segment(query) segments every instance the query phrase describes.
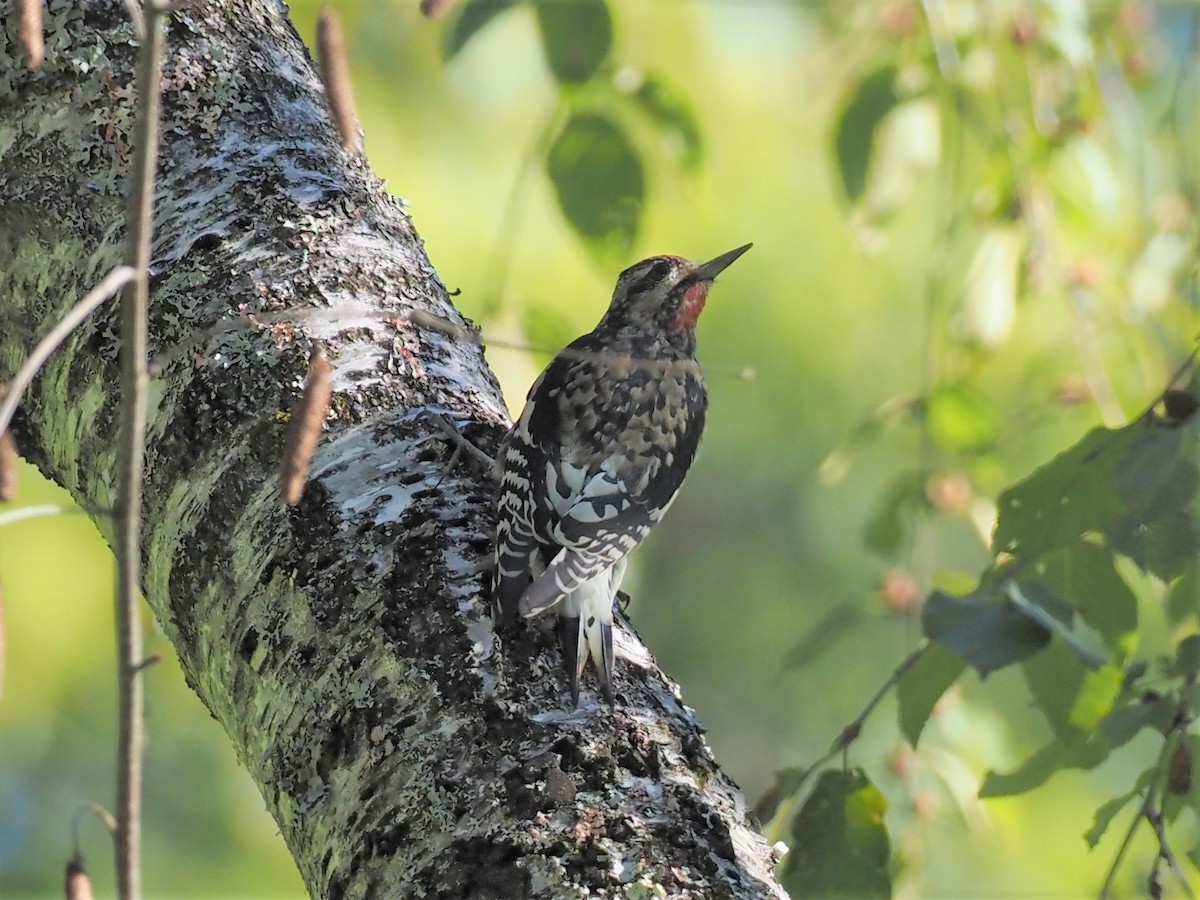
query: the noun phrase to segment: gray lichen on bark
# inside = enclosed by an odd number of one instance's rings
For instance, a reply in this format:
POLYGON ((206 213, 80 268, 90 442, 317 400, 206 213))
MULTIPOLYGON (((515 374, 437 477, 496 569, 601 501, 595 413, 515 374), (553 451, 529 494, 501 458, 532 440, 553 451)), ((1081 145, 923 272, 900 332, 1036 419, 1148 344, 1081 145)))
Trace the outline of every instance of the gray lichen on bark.
MULTIPOLYGON (((151 343, 162 362, 151 413, 143 538, 146 598, 179 654, 187 679, 220 722, 258 785, 314 897, 781 896, 770 870, 775 862, 735 787, 717 768, 696 721, 627 625, 619 634, 618 710, 570 710, 549 624, 494 631, 485 591, 494 492, 487 474, 448 464, 451 450, 421 412, 443 411, 484 447, 494 447, 509 420, 478 343, 413 324, 414 310, 463 323, 429 262, 401 201, 389 195, 364 162, 341 151, 314 68, 278 2, 229 0, 190 5, 170 18, 152 276, 151 343), (285 510, 276 479, 286 424, 313 340, 323 343, 334 366, 334 403, 302 503, 285 510)), ((10 2, 0 4, 0 379, 11 374, 38 335, 121 257, 136 39, 120 0, 51 0, 47 7, 46 63, 35 73, 21 67, 10 2)), ((116 307, 108 307, 71 339, 36 383, 18 421, 22 449, 90 509, 111 507, 118 403, 116 307)))

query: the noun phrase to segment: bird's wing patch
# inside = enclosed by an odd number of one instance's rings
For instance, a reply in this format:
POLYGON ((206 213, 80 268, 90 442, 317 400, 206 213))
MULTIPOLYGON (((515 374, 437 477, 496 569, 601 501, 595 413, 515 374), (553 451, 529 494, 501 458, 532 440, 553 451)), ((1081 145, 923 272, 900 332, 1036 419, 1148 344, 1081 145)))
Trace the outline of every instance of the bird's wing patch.
POLYGON ((547 498, 557 521, 546 522, 549 531, 560 545, 588 549, 616 543, 625 553, 631 550, 657 520, 649 515, 639 496, 652 476, 652 468, 631 468, 620 454, 602 461, 599 466, 583 467, 564 461, 547 460, 545 464, 547 498))

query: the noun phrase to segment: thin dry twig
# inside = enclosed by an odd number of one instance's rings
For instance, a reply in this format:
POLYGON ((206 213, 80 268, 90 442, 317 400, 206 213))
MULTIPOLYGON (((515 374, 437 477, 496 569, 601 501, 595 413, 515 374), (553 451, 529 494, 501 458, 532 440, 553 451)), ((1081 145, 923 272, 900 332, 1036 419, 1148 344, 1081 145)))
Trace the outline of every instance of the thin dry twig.
POLYGON ((81 855, 81 846, 79 838, 79 828, 84 816, 90 813, 102 823, 111 836, 115 836, 118 827, 116 819, 106 808, 96 802, 87 802, 78 808, 72 818, 71 828, 73 852, 77 856, 81 855))
POLYGON ((312 457, 324 426, 332 396, 331 374, 332 368, 320 346, 314 346, 309 358, 309 370, 304 391, 293 410, 285 445, 284 457, 281 469, 282 497, 287 505, 295 505, 302 497, 312 457))
POLYGON ((361 129, 356 111, 343 34, 339 18, 334 10, 328 6, 324 6, 319 15, 317 26, 318 51, 321 75, 344 151, 360 157, 364 150, 361 129))
MULTIPOLYGON (((247 328, 257 328, 278 323, 294 323, 298 320, 310 321, 350 314, 378 320, 398 329, 410 324, 474 344, 491 348, 560 355, 575 359, 613 360, 627 364, 632 368, 649 368, 653 371, 662 371, 675 366, 698 366, 698 363, 678 363, 662 360, 651 360, 629 356, 552 347, 492 338, 472 328, 458 324, 447 318, 424 310, 415 310, 405 313, 368 308, 365 304, 357 303, 332 310, 289 310, 244 314, 199 331, 162 350, 151 359, 149 366, 151 377, 160 377, 165 370, 198 345, 221 335, 247 328)), ((743 381, 754 381, 758 374, 752 366, 735 367, 714 365, 705 365, 704 370, 709 376, 724 375, 743 381)))
POLYGON ((140 545, 142 490, 148 405, 148 317, 149 269, 160 112, 161 69, 165 43, 162 5, 151 1, 144 6, 145 30, 136 70, 138 106, 128 218, 128 261, 135 274, 123 297, 121 330, 122 394, 121 435, 118 464, 118 520, 116 530, 118 581, 117 622, 118 640, 119 746, 118 751, 116 860, 118 892, 122 900, 139 900, 141 893, 140 855, 144 718, 143 682, 138 665, 144 657, 140 615, 140 545))
POLYGON ((67 900, 93 900, 94 895, 90 879, 83 864, 83 858, 76 853, 67 862, 64 873, 64 893, 67 900))
MULTIPOLYGON (((474 330, 457 324, 450 320, 422 310, 415 310, 403 317, 391 317, 390 322, 394 325, 405 322, 473 343, 503 348, 547 353, 574 360, 593 361, 602 361, 615 368, 625 367, 631 370, 644 370, 654 372, 663 372, 674 370, 701 372, 700 364, 695 360, 651 359, 610 352, 590 351, 569 347, 558 350, 515 342, 489 339, 474 330)), ((739 377, 753 377, 752 370, 744 369, 739 372, 739 377)))
POLYGON ((25 391, 45 362, 65 339, 99 306, 111 297, 132 280, 135 271, 130 267, 123 265, 115 268, 97 285, 75 304, 37 345, 8 384, 6 394, 0 405, 0 432, 6 431, 25 391))
POLYGON ((1152 877, 1156 877, 1160 863, 1165 860, 1179 879, 1186 896, 1190 898, 1194 896, 1189 883, 1170 847, 1162 822, 1161 808, 1159 800, 1164 783, 1169 780, 1170 762, 1181 739, 1185 741, 1188 724, 1193 720, 1186 701, 1181 701, 1176 713, 1173 726, 1167 733, 1141 803, 1127 830, 1108 870, 1099 895, 1100 900, 1106 900, 1114 896, 1113 889, 1117 875, 1138 829, 1143 822, 1150 824, 1159 842, 1159 851, 1152 869, 1152 877))
POLYGON ((143 659, 135 665, 134 670, 140 672, 161 662, 161 654, 151 654, 143 659))
POLYGON ((93 802, 82 805, 72 817, 71 829, 73 852, 65 867, 65 893, 67 900, 92 900, 93 894, 90 879, 85 870, 79 835, 79 830, 82 818, 89 813, 93 814, 105 827, 111 836, 115 836, 118 828, 116 820, 103 806, 93 802))
POLYGON ((0 527, 35 518, 54 516, 73 513, 84 514, 85 510, 79 507, 67 506, 56 504, 40 504, 42 505, 26 506, 0 512, 0 527))
POLYGON ((1158 809, 1146 814, 1147 820, 1151 826, 1159 842, 1159 853, 1155 860, 1152 870, 1152 878, 1156 874, 1162 862, 1166 862, 1179 884, 1186 897, 1193 899, 1195 895, 1192 890, 1187 876, 1171 848, 1164 825, 1162 812, 1158 809))
MULTIPOLYGON (((1139 826, 1152 808, 1154 799, 1154 787, 1150 784, 1140 806, 1127 831, 1108 871, 1099 895, 1100 900, 1108 900, 1113 897, 1112 890, 1116 876, 1139 826)), ((1158 765, 1162 765, 1166 757, 1165 751, 1170 742, 1164 742, 1164 754, 1160 759, 1158 765)))
POLYGON ((782 838, 782 828, 791 819, 791 812, 800 796, 802 789, 825 764, 839 753, 843 753, 860 735, 867 719, 891 689, 897 685, 901 677, 911 669, 931 646, 929 642, 924 642, 900 662, 852 722, 844 727, 825 754, 811 765, 787 801, 781 802, 770 822, 765 825, 764 834, 769 842, 774 843, 782 838))
POLYGON ((6 431, 0 433, 0 502, 12 502, 16 498, 18 490, 18 455, 15 441, 10 432, 6 431))
POLYGON ((37 70, 44 60, 44 36, 42 22, 42 8, 43 0, 16 0, 19 19, 19 37, 25 56, 27 68, 31 70, 37 70))

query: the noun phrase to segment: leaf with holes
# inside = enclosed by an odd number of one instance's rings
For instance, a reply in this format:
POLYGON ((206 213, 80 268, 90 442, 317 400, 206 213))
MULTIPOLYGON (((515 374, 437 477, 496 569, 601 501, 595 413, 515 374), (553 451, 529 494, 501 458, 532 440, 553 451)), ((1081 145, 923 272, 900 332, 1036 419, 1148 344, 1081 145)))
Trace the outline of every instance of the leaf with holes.
POLYGON ((1200 553, 1200 525, 1194 512, 1200 480, 1200 471, 1197 467, 1198 448, 1197 429, 1186 424, 1169 425, 1159 418, 1147 416, 1136 424, 1139 428, 1132 445, 1115 468, 1115 487, 1127 508, 1126 515, 1106 531, 1110 542, 1121 553, 1128 556, 1144 570, 1169 581, 1188 571, 1200 553))
POLYGON ((1147 522, 1134 513, 1123 517, 1105 532, 1109 542, 1116 551, 1130 558, 1144 571, 1168 582, 1180 577, 1194 567, 1200 554, 1200 520, 1189 510, 1179 509, 1147 522))
POLYGON ((1127 509, 1115 487, 1116 469, 1136 440, 1139 425, 1135 424, 1119 430, 1096 428, 1075 445, 1013 487, 1001 494, 998 505, 998 519, 993 543, 995 551, 1025 557, 1045 554, 1077 541, 1088 532, 1100 532, 1116 524, 1127 509))

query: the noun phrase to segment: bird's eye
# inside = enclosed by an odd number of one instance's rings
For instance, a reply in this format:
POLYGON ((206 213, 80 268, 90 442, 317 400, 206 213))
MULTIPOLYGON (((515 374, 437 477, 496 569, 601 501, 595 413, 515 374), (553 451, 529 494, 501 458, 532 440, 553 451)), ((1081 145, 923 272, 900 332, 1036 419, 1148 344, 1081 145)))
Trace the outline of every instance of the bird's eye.
POLYGON ((662 282, 669 276, 671 269, 671 263, 661 259, 653 262, 634 282, 630 287, 630 295, 645 293, 652 290, 654 286, 662 282))

